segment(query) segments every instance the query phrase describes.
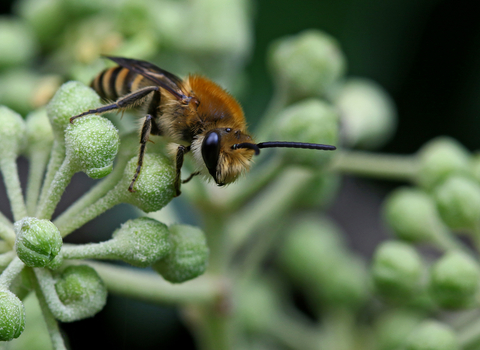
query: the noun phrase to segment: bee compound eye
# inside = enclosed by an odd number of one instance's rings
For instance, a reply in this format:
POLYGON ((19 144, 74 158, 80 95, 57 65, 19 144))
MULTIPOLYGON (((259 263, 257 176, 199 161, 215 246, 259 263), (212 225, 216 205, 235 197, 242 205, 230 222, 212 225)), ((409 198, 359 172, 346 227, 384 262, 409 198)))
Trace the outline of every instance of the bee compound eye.
POLYGON ((206 166, 212 176, 216 180, 216 172, 220 150, 220 135, 216 131, 212 131, 207 133, 203 141, 202 146, 202 156, 206 166))

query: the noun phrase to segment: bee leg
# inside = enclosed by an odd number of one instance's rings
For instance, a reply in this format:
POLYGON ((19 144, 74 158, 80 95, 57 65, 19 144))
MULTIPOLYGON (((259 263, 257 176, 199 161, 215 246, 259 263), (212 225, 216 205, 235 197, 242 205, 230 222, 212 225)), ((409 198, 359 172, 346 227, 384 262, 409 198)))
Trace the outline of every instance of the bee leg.
POLYGON ((150 114, 146 116, 142 129, 140 139, 140 148, 138 158, 137 168, 134 176, 128 189, 132 193, 136 191, 133 188, 133 187, 140 173, 143 164, 143 160, 145 152, 147 142, 148 142, 152 127, 152 121, 153 117, 150 114))
POLYGON ((123 109, 135 106, 140 100, 144 98, 149 94, 155 91, 160 91, 158 86, 150 86, 135 91, 128 94, 120 98, 113 103, 94 109, 92 109, 70 118, 70 124, 77 118, 92 114, 102 114, 111 111, 119 109, 123 109))
POLYGON ((184 155, 190 151, 190 146, 187 146, 179 145, 176 156, 176 175, 174 185, 175 185, 176 195, 174 196, 179 196, 181 193, 180 189, 181 179, 180 180, 181 173, 181 169, 183 165, 184 157, 184 155))
POLYGON ((182 184, 187 183, 195 176, 199 175, 201 173, 198 171, 196 172, 194 172, 191 174, 190 175, 187 179, 183 180, 182 179, 182 184))

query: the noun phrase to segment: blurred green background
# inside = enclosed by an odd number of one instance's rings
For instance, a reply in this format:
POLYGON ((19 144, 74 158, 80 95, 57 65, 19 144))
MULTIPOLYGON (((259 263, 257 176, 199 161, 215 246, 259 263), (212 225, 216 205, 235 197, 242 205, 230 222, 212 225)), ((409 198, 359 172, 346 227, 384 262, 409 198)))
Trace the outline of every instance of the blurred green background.
MULTIPOLYGON (((247 66, 246 90, 239 97, 251 125, 255 125, 257 119, 266 108, 272 92, 272 84, 266 67, 266 57, 269 45, 273 40, 285 35, 292 35, 309 28, 323 29, 339 41, 348 61, 348 75, 370 78, 382 85, 392 96, 398 108, 399 122, 395 136, 382 150, 386 152, 413 153, 427 141, 438 135, 448 135, 457 139, 472 151, 478 148, 480 100, 477 96, 480 92, 480 24, 475 1, 458 0, 323 0, 260 0, 252 3, 255 31, 253 54, 247 66)), ((98 348, 139 349, 153 349, 184 345, 193 349, 193 343, 188 333, 179 322, 180 317, 173 308, 160 307, 111 296, 106 309, 94 318, 61 326, 69 335, 74 349, 86 348, 95 349, 94 338, 99 339, 98 348), (112 328, 104 328, 107 323, 112 328), (102 339, 109 343, 102 344, 102 339)), ((347 180, 345 187, 331 211, 332 216, 351 234, 352 246, 369 256, 377 242, 385 235, 378 223, 378 207, 384 192, 390 185, 374 185, 370 182, 347 180)), ((11 0, 1 0, 0 13, 10 13, 11 0)))

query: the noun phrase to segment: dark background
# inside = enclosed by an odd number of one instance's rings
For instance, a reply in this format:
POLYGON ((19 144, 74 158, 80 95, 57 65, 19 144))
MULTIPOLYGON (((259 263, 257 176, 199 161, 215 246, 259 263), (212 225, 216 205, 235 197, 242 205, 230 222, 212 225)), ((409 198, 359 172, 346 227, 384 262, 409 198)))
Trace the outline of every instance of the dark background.
MULTIPOLYGON (((476 150, 479 145, 480 83, 480 23, 475 1, 457 0, 295 0, 261 0, 254 2, 255 22, 255 46, 252 59, 248 66, 248 91, 241 99, 249 121, 261 115, 271 95, 272 88, 265 61, 267 49, 272 40, 310 28, 322 29, 339 40, 348 61, 348 75, 371 78, 379 83, 391 94, 398 108, 399 122, 395 137, 381 150, 385 152, 413 153, 427 141, 438 135, 448 135, 456 138, 471 150, 476 150)), ((109 339, 108 348, 129 349, 155 349, 161 346, 168 349, 172 346, 193 348, 193 344, 187 331, 179 325, 179 317, 174 309, 149 305, 116 297, 110 297, 107 307, 95 318, 63 326, 70 338, 74 349, 95 348, 96 339, 109 339), (110 330, 103 327, 105 323, 117 325, 110 330), (98 329, 98 337, 91 332, 98 329), (160 339, 159 334, 168 334, 160 339)), ((361 180, 347 179, 343 190, 330 213, 350 235, 353 248, 370 256, 377 241, 385 235, 377 218, 382 197, 392 185, 361 180)), ((11 1, 1 0, 0 13, 8 13, 11 1)), ((98 343, 103 348, 107 345, 98 343)))

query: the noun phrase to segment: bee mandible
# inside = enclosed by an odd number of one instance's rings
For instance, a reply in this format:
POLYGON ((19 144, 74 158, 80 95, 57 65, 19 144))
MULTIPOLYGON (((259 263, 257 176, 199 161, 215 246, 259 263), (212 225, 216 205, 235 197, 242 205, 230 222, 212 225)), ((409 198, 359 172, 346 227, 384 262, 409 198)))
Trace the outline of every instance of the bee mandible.
POLYGON ((253 155, 258 155, 262 148, 284 147, 323 150, 336 150, 335 146, 319 144, 292 142, 268 142, 256 143, 247 131, 245 118, 241 106, 229 93, 212 81, 200 75, 190 75, 184 80, 146 61, 117 57, 105 56, 119 65, 102 71, 92 82, 91 86, 105 101, 114 101, 96 109, 92 109, 70 118, 71 124, 77 118, 92 114, 101 114, 113 111, 123 111, 127 109, 136 109, 145 116, 140 135, 140 146, 136 171, 128 190, 134 193, 134 184, 140 173, 147 143, 151 135, 159 135, 167 137, 176 146, 176 171, 175 184, 176 196, 180 195, 180 184, 187 182, 193 177, 199 174, 210 175, 218 186, 223 186, 233 182, 244 172, 249 170, 253 155), (182 182, 180 176, 185 154, 192 152, 198 169, 182 182))

